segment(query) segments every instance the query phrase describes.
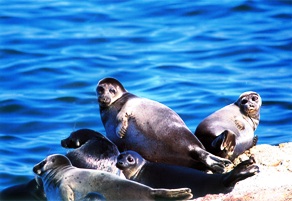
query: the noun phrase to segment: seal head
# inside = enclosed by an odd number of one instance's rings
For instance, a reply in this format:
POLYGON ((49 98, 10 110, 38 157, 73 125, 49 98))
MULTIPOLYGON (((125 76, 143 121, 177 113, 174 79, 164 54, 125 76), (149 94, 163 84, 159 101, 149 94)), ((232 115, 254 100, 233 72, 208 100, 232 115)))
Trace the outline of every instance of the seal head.
POLYGON ((121 83, 117 80, 113 78, 107 78, 100 80, 96 89, 96 91, 98 95, 98 102, 101 108, 102 107, 108 107, 112 104, 118 99, 125 93, 127 92, 121 83))
POLYGON ((72 132, 68 138, 61 140, 61 145, 65 148, 74 148, 74 150, 68 152, 66 155, 70 160, 73 166, 81 168, 96 169, 105 171, 122 176, 120 170, 115 166, 117 157, 120 153, 116 145, 112 142, 106 137, 100 133, 90 129, 79 129, 79 130, 72 132))

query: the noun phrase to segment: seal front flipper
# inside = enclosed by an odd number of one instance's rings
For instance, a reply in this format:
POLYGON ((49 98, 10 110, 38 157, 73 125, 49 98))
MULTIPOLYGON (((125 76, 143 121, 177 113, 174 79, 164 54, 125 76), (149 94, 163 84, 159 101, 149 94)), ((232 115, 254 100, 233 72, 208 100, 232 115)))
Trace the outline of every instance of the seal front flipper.
POLYGON ((158 199, 165 200, 163 199, 172 200, 184 200, 192 198, 193 196, 191 192, 191 189, 187 188, 181 188, 179 189, 154 189, 151 191, 151 195, 156 199, 158 199))
MULTIPOLYGON (((116 129, 116 133, 119 138, 124 138, 126 134, 128 127, 129 124, 128 123, 130 118, 132 118, 134 117, 130 114, 126 113, 122 118, 117 117, 119 118, 117 118, 119 122, 119 123, 116 129)), ((121 114, 117 115, 120 116, 120 115, 121 114)))
POLYGON ((258 136, 256 134, 253 139, 253 146, 257 146, 256 145, 258 141, 258 136))
POLYGON ((244 161, 237 165, 233 170, 228 173, 229 174, 228 176, 224 178, 223 183, 226 187, 234 187, 237 182, 245 179, 254 175, 259 172, 259 167, 253 163, 255 163, 255 160, 252 155, 249 159, 249 160, 244 161))
POLYGON ((219 152, 223 151, 224 153, 225 154, 221 155, 222 157, 226 155, 226 156, 230 156, 233 154, 236 144, 236 136, 233 132, 229 130, 226 130, 223 132, 212 141, 211 145, 214 149, 217 153, 217 151, 219 152))

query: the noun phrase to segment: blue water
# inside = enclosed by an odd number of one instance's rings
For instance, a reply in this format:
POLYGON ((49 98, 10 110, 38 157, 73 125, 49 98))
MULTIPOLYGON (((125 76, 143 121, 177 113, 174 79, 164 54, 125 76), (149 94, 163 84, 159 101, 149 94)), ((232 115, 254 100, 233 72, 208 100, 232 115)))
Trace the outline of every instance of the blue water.
POLYGON ((165 1, 148 0, 132 1, 102 1, 44 0, 40 1, 30 0, 1 0, 0 15, 0 55, 0 77, 1 83, 0 106, 0 189, 15 184, 21 183, 33 178, 32 166, 50 154, 68 152, 60 146, 60 140, 68 136, 72 131, 82 128, 89 128, 105 133, 100 118, 95 92, 96 82, 105 77, 115 77, 123 83, 127 90, 137 95, 156 100, 169 106, 180 115, 193 132, 202 119, 216 110, 235 101, 242 92, 252 90, 258 92, 262 97, 261 120, 256 133, 259 137, 259 144, 276 144, 292 141, 291 125, 292 109, 292 0, 278 0, 256 1, 237 0, 165 1))

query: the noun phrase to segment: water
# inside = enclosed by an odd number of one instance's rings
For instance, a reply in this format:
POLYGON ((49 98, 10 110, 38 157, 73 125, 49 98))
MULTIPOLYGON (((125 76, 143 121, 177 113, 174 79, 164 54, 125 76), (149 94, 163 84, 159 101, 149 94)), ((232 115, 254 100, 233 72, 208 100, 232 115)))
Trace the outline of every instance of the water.
POLYGON ((185 121, 193 132, 202 119, 216 110, 235 101, 242 92, 252 90, 257 92, 262 96, 263 102, 260 124, 256 132, 259 137, 259 144, 276 144, 292 141, 291 128, 292 106, 292 40, 291 36, 292 20, 292 0, 251 1, 237 0, 210 1, 204 0, 192 2, 175 0, 169 1, 73 1, 45 0, 39 1, 25 0, 2 0, 0 10, 1 43, 0 72, 1 87, 0 102, 1 106, 0 127, 0 189, 12 185, 27 181, 33 177, 32 166, 51 153, 67 153, 60 145, 60 140, 68 136, 72 131, 82 128, 89 128, 105 133, 100 118, 95 92, 96 82, 105 77, 115 77, 123 83, 127 90, 137 95, 156 100, 174 109, 185 121))

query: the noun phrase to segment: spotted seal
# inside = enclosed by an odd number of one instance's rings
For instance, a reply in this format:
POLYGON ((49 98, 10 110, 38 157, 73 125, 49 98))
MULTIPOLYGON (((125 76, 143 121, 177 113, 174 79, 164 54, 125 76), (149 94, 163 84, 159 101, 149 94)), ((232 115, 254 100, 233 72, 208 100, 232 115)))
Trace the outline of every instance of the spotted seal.
POLYGON ((48 200, 77 200, 85 198, 88 194, 88 193, 95 192, 102 195, 106 200, 146 200, 165 199, 169 198, 176 199, 189 199, 192 195, 191 190, 187 188, 173 189, 154 189, 142 184, 129 180, 121 178, 118 176, 104 171, 79 168, 73 167, 70 161, 66 156, 58 154, 54 154, 47 157, 42 161, 34 166, 33 172, 41 178, 43 182, 45 192, 48 200))
POLYGON ((260 109, 262 102, 260 95, 257 93, 252 91, 248 91, 241 94, 237 101, 218 110, 206 118, 200 123, 196 129, 195 134, 198 138, 203 144, 208 151, 218 156, 232 160, 242 153, 256 144, 258 137, 254 135, 254 131, 255 131, 259 123, 260 115, 260 109))

